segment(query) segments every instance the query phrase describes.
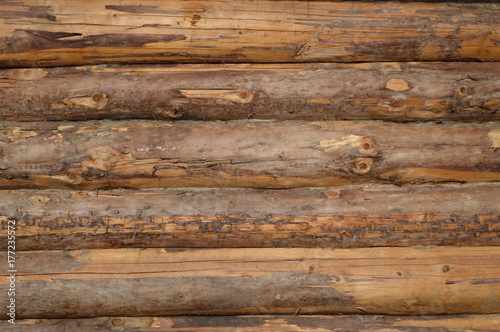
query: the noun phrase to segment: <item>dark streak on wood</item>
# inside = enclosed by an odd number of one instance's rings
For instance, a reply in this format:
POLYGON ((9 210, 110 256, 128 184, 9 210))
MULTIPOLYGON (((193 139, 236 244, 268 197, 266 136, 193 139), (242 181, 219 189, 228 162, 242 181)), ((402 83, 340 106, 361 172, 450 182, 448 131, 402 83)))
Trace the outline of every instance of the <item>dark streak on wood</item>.
POLYGON ((10 37, 0 37, 0 45, 5 45, 4 53, 22 53, 28 48, 31 50, 64 49, 96 47, 140 47, 146 44, 156 42, 169 42, 187 39, 185 35, 161 34, 113 34, 91 35, 84 36, 77 38, 65 39, 82 35, 78 33, 54 32, 38 30, 15 30, 10 37))
POLYGON ((105 9, 123 12, 129 13, 140 14, 168 14, 170 15, 183 13, 179 10, 162 10, 158 9, 158 6, 153 6, 133 5, 105 5, 105 9))
MULTIPOLYGON (((36 18, 45 19, 49 21, 55 22, 57 17, 53 15, 53 9, 49 6, 26 6, 26 11, 12 11, 4 10, 0 11, 0 17, 4 19, 30 18, 36 18)), ((2 2, 3 6, 7 4, 6 2, 2 2)))

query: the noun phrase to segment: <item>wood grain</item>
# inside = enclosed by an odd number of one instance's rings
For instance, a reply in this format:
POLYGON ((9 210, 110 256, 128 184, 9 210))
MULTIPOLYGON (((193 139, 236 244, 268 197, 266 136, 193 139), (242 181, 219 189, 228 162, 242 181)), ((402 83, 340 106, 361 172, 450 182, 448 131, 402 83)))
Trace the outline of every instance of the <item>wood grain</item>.
POLYGON ((302 187, 323 187, 370 183, 402 184, 496 182, 500 180, 500 123, 464 124, 405 124, 374 122, 276 122, 249 121, 221 122, 190 122, 113 121, 109 122, 87 122, 4 123, 0 132, 1 168, 0 189, 32 188, 91 189, 190 187, 285 188, 302 187))
POLYGON ((112 63, 219 62, 281 62, 380 61, 499 61, 499 4, 494 2, 486 3, 395 2, 275 1, 188 1, 174 0, 163 3, 152 0, 136 1, 90 0, 85 2, 60 0, 53 1, 28 0, 2 3, 0 9, 0 67, 33 67, 112 63))
POLYGON ((179 332, 183 331, 218 332, 228 332, 232 331, 247 332, 291 332, 366 331, 416 332, 421 331, 438 332, 471 331, 495 332, 500 324, 500 316, 493 314, 488 315, 407 316, 353 315, 338 315, 324 316, 296 315, 220 316, 203 317, 197 316, 126 317, 109 317, 86 319, 29 319, 16 321, 15 327, 1 320, 0 327, 4 332, 85 332, 137 331, 179 332))
MULTIPOLYGON (((104 249, 73 251, 17 251, 16 298, 16 318, 78 318, 102 316, 202 315, 211 314, 349 314, 353 313, 407 315, 435 314, 500 313, 500 305, 497 300, 500 295, 500 247, 435 247, 431 248, 377 248, 355 249, 252 248, 208 249, 104 249)), ((9 280, 3 271, 0 280, 0 291, 6 294, 9 280)), ((0 262, 6 262, 5 253, 1 253, 0 262)), ((5 308, 7 299, 2 298, 0 304, 5 308)))
POLYGON ((336 248, 452 245, 457 246, 477 246, 500 245, 500 187, 496 185, 433 185, 412 187, 374 186, 284 190, 195 189, 178 189, 138 191, 113 190, 88 192, 45 190, 0 191, 0 247, 7 247, 8 220, 15 220, 17 225, 16 245, 23 250, 80 249, 134 247, 141 248, 162 247, 325 247, 336 248))
POLYGON ((132 118, 153 119, 210 120, 262 119, 297 120, 331 120, 374 119, 397 121, 429 121, 433 120, 476 121, 500 120, 500 67, 494 63, 390 63, 341 64, 291 64, 185 65, 113 66, 109 65, 57 68, 36 68, 0 70, 0 119, 36 121, 61 120, 122 119, 132 118))

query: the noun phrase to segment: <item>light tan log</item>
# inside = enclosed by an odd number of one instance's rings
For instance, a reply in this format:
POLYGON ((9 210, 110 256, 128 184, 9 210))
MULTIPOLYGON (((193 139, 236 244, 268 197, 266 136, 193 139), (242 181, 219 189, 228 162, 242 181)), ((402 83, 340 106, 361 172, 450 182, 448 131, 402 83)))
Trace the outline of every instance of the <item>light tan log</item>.
MULTIPOLYGON (((106 249, 75 251, 33 251, 16 253, 16 318, 77 318, 103 316, 140 316, 196 314, 320 314, 351 313, 404 315, 479 313, 500 313, 500 247, 437 247, 428 249, 406 248, 324 249, 281 248, 263 249, 242 248, 238 249, 106 249)), ((9 280, 3 271, 0 277, 0 291, 7 295, 9 280)), ((8 299, 2 296, 0 304, 5 309, 8 299)), ((7 262, 7 257, 3 252, 0 262, 7 262)))
POLYGON ((0 27, 0 67, 34 67, 113 63, 204 62, 292 62, 347 61, 424 61, 447 60, 468 61, 472 60, 500 61, 499 33, 499 3, 465 3, 400 2, 272 1, 185 1, 175 0, 164 2, 149 0, 105 1, 28 0, 20 2, 3 2, 0 8, 2 23, 0 27))
POLYGON ((187 187, 236 187, 269 188, 321 187, 368 183, 390 183, 395 184, 496 182, 500 180, 500 123, 462 124, 405 124, 374 122, 259 122, 255 121, 217 122, 149 122, 137 121, 89 122, 4 123, 0 132, 1 170, 0 189, 29 188, 62 188, 85 189, 187 187))
POLYGON ((469 246, 500 245, 500 185, 445 185, 408 187, 379 186, 338 188, 281 190, 197 189, 173 189, 157 191, 128 191, 118 190, 93 192, 20 190, 22 191, 0 191, 0 235, 0 247, 7 247, 8 219, 17 221, 17 247, 24 250, 108 248, 131 247, 332 247, 338 248, 351 247, 438 245, 469 246))
POLYGON ((92 66, 45 69, 39 68, 0 70, 0 119, 37 121, 54 120, 123 119, 129 118, 213 120, 256 119, 305 120, 374 119, 406 121, 447 120, 472 121, 500 120, 500 66, 494 63, 377 63, 358 64, 276 64, 133 66, 92 66))
POLYGON ((500 324, 500 315, 492 314, 488 315, 456 315, 434 316, 396 316, 352 315, 315 316, 305 315, 292 316, 284 315, 232 316, 212 316, 208 317, 192 316, 127 317, 111 317, 80 319, 35 319, 17 320, 15 327, 5 321, 0 321, 0 327, 3 332, 97 332, 126 331, 174 332, 189 331, 212 332, 228 332, 232 331, 247 332, 306 332, 351 331, 405 332, 424 331, 434 332, 459 331, 488 331, 492 332, 497 331, 500 324))

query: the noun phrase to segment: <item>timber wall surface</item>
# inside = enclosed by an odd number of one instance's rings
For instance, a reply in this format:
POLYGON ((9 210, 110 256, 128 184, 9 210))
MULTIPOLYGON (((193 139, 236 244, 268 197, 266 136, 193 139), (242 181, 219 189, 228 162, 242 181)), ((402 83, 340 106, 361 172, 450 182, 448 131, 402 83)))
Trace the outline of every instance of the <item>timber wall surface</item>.
POLYGON ((499 331, 500 325, 500 4, 496 1, 282 1, 262 0, 176 1, 30 0, 0 2, 0 296, 1 331, 499 331))

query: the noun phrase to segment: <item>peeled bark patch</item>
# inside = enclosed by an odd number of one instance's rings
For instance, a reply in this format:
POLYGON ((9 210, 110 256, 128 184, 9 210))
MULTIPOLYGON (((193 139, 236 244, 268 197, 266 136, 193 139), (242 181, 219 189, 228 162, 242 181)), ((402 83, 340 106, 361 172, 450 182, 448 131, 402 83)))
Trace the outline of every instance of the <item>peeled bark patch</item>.
POLYGON ((488 133, 490 134, 488 134, 491 139, 493 143, 493 148, 500 148, 500 130, 496 129, 498 130, 493 130, 488 133))
POLYGON ((394 78, 387 81, 386 86, 386 88, 395 91, 405 91, 410 89, 410 87, 406 81, 402 79, 398 78, 394 78))

